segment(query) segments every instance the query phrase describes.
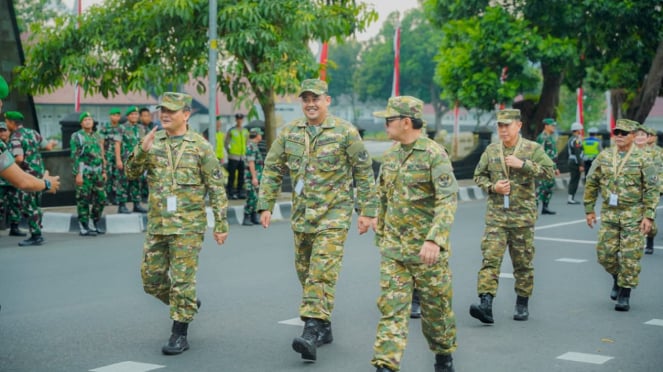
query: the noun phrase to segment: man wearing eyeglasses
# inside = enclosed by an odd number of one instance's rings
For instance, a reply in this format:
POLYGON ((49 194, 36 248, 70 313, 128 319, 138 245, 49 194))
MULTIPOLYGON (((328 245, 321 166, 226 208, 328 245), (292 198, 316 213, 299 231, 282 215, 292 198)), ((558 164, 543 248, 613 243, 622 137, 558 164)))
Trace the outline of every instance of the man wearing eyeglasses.
POLYGON ((327 94, 327 82, 315 78, 302 81, 300 94, 302 109, 305 117, 286 124, 279 133, 265 159, 257 206, 263 228, 269 226, 276 198, 281 191, 282 171, 288 168, 294 193, 291 221, 295 244, 295 266, 303 292, 300 308, 300 317, 305 323, 303 334, 293 340, 292 347, 304 360, 315 361, 318 346, 332 342, 331 316, 334 305, 336 283, 340 271, 346 237, 350 226, 354 202, 353 177, 356 184, 356 194, 359 215, 358 224, 360 235, 367 231, 376 215, 375 184, 371 158, 366 150, 357 129, 350 123, 328 113, 332 98, 327 94))
POLYGON ((522 138, 519 133, 522 126, 519 109, 507 109, 497 112, 497 123, 500 142, 489 145, 482 155, 474 173, 474 182, 488 194, 487 208, 485 221, 486 225, 481 244, 483 260, 478 275, 477 291, 481 302, 470 306, 470 315, 484 323, 493 324, 494 320, 492 312, 492 303, 497 291, 501 264, 506 247, 508 247, 513 266, 513 273, 517 298, 513 319, 519 321, 529 320, 528 300, 533 291, 534 225, 537 219, 536 190, 536 181, 547 181, 553 179, 555 172, 554 163, 539 144, 522 138))
POLYGON ((598 222, 594 210, 599 193, 603 200, 601 207, 601 224, 598 235, 597 252, 598 261, 613 278, 613 284, 610 294, 610 298, 617 301, 615 311, 628 311, 630 307, 630 292, 639 284, 640 262, 643 254, 642 247, 645 235, 649 233, 652 227, 659 198, 658 187, 658 178, 656 165, 649 161, 645 153, 634 145, 635 132, 641 124, 627 119, 619 119, 613 132, 615 145, 602 151, 595 159, 587 177, 584 195, 584 202, 587 224, 591 228, 598 222))

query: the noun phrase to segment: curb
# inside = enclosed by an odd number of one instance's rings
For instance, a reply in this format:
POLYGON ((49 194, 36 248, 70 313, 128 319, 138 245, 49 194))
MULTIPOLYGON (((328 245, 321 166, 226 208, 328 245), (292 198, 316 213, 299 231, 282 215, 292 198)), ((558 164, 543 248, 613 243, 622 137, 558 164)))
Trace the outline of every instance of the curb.
MULTIPOLYGON (((105 227, 107 234, 141 233, 146 231, 147 223, 147 214, 131 213, 133 214, 110 214, 103 216, 100 223, 101 227, 105 227)), ((53 212, 45 212, 42 221, 42 231, 48 233, 79 233, 78 219, 76 214, 53 212)), ((463 201, 484 200, 486 195, 478 186, 461 186, 458 192, 458 200, 463 201)), ((290 220, 292 208, 292 202, 280 202, 275 205, 272 217, 272 221, 290 220)), ((227 212, 227 217, 229 225, 242 225, 244 214, 244 206, 229 206, 227 212)), ((556 189, 567 189, 569 178, 558 177, 556 180, 556 189)), ((211 208, 206 208, 207 215, 208 227, 213 227, 214 223, 211 208)))

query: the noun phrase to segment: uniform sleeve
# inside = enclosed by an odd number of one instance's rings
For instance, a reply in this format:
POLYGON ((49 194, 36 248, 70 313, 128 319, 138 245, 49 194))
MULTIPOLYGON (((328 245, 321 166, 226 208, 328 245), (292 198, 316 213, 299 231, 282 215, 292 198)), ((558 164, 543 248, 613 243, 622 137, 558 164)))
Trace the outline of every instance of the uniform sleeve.
POLYGON ((145 152, 142 147, 140 142, 129 156, 126 162, 124 171, 128 179, 136 179, 142 175, 146 169, 147 164, 148 160, 148 152, 145 152))
POLYGON ((654 220, 656 216, 656 209, 660 197, 659 188, 658 171, 656 165, 649 162, 645 159, 643 159, 642 163, 643 193, 643 202, 645 209, 645 217, 649 219, 654 220))
POLYGON ((372 160, 369 154, 365 148, 364 144, 356 128, 351 127, 348 132, 348 144, 346 152, 351 165, 356 186, 357 203, 359 208, 359 216, 374 217, 377 215, 377 205, 375 181, 375 177, 372 168, 372 160))
POLYGON ((444 153, 438 154, 432 159, 431 176, 435 192, 435 204, 434 209, 435 213, 432 226, 427 235, 426 240, 434 241, 442 251, 450 252, 449 238, 457 206, 457 201, 458 185, 448 156, 444 153))
POLYGON ((473 177, 473 180, 477 186, 481 188, 485 193, 491 193, 493 187, 488 169, 488 164, 489 164, 487 151, 484 151, 480 158, 480 160, 475 169, 473 177))
POLYGON ((540 145, 536 145, 532 156, 530 161, 525 161, 523 166, 523 170, 527 172, 531 175, 538 180, 553 180, 555 173, 555 167, 553 162, 540 145))
POLYGON ((216 158, 210 144, 204 143, 201 147, 201 169, 203 181, 206 186, 209 199, 212 209, 215 223, 214 228, 214 233, 225 233, 229 231, 227 216, 228 201, 224 185, 225 181, 221 166, 216 158))
POLYGON ((4 148, 0 154, 0 172, 4 171, 5 170, 15 163, 15 161, 11 153, 5 149, 4 148))
POLYGON ((600 185, 600 181, 602 177, 602 170, 600 164, 605 152, 601 152, 594 160, 586 178, 583 198, 583 202, 585 210, 585 214, 594 213, 595 206, 598 196, 600 185))
POLYGON ((77 176, 79 172, 81 163, 81 158, 78 154, 80 148, 80 144, 78 143, 77 138, 78 132, 76 132, 71 135, 70 141, 70 145, 71 157, 73 159, 72 172, 74 176, 77 176))
POLYGON ((258 211, 273 211, 276 199, 281 189, 283 175, 281 174, 285 168, 286 155, 285 152, 285 140, 283 136, 279 135, 272 145, 265 159, 262 176, 259 188, 259 197, 256 209, 258 211))

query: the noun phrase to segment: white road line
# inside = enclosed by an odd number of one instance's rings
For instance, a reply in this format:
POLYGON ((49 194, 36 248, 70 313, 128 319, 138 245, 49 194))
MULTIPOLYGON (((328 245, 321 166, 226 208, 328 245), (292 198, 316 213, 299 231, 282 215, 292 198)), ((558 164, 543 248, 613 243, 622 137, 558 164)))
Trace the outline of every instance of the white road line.
POLYGON ((587 260, 583 259, 564 258, 561 258, 554 260, 560 262, 573 263, 580 263, 587 262, 587 260))
POLYGON ((514 277, 512 273, 500 273, 499 276, 501 278, 514 279, 514 277))
POLYGON ((644 323, 644 324, 651 325, 659 326, 663 326, 663 319, 653 319, 644 323))
POLYGON ((543 237, 535 236, 534 239, 537 240, 553 241, 571 243, 583 244, 587 244, 596 245, 597 241, 582 240, 568 239, 546 237, 543 237))
POLYGON ((151 371, 156 369, 165 368, 165 366, 161 365, 152 364, 135 362, 131 361, 126 361, 88 370, 94 372, 144 372, 151 371))
POLYGON ((304 322, 298 317, 290 319, 277 322, 280 324, 298 326, 304 326, 304 322))
POLYGON ((557 357, 559 359, 577 362, 595 364, 601 365, 610 360, 615 358, 614 357, 594 354, 581 353, 573 352, 568 352, 557 357))
MULTIPOLYGON (((546 225, 535 227, 535 231, 542 230, 559 227, 575 224, 582 223, 586 223, 586 219, 579 219, 581 220, 576 220, 559 223, 548 225, 546 225)), ((598 217, 597 220, 600 220, 600 217, 598 217)))

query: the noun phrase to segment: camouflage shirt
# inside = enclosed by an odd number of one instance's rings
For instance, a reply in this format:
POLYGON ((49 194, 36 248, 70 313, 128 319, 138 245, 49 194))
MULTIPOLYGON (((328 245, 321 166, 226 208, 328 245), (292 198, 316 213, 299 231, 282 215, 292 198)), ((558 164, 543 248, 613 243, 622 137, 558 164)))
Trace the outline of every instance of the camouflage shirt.
POLYGON ((15 161, 11 153, 8 149, 6 144, 2 141, 0 139, 0 172, 3 171, 13 164, 15 163, 15 161))
POLYGON ((552 161, 546 154, 541 146, 535 142, 520 137, 519 142, 516 146, 509 148, 504 147, 501 142, 490 144, 482 155, 474 173, 474 182, 488 194, 487 209, 485 221, 486 225, 493 226, 516 227, 528 227, 534 225, 537 217, 536 196, 536 180, 552 180, 554 176, 554 166, 552 161), (502 149, 505 157, 513 155, 526 162, 521 169, 509 168, 509 178, 504 172, 500 155, 500 149, 502 149), (504 208, 504 195, 493 192, 493 185, 499 180, 508 179, 510 180, 509 208, 504 208))
POLYGON ((139 124, 132 125, 127 122, 123 127, 122 131, 122 135, 121 154, 123 160, 125 161, 133 151, 135 147, 139 144, 141 138, 139 124))
POLYGON ((375 217, 376 213, 375 184, 371 158, 367 152, 356 128, 348 122, 333 116, 328 116, 320 126, 308 126, 305 120, 301 119, 291 122, 281 129, 266 158, 260 188, 257 210, 273 210, 276 197, 281 192, 282 172, 289 170, 293 189, 293 213, 291 219, 294 232, 311 233, 328 229, 349 229, 354 204, 353 177, 356 183, 359 212, 362 216, 375 217), (300 180, 304 183, 300 194, 296 193, 297 184, 300 180), (305 150, 308 136, 309 152, 305 150))
POLYGON ((440 246, 441 254, 448 256, 450 251, 449 236, 457 205, 457 197, 458 187, 448 155, 441 146, 429 139, 422 137, 409 146, 395 145, 385 153, 378 180, 378 191, 379 203, 376 241, 383 255, 401 261, 421 262, 418 254, 425 240, 430 240, 440 246))
POLYGON ((26 172, 38 178, 43 176, 45 169, 40 149, 47 145, 47 141, 37 132, 34 130, 20 126, 10 135, 10 143, 11 151, 14 157, 23 156, 23 162, 18 165, 26 172))
POLYGON ((257 144, 251 140, 249 140, 247 145, 246 156, 246 161, 247 163, 245 167, 245 179, 251 181, 252 177, 248 164, 249 161, 255 161, 255 170, 259 180, 260 179, 263 171, 264 165, 264 161, 263 156, 257 144))
POLYGON ((208 195, 215 223, 214 232, 228 232, 227 212, 228 200, 225 192, 223 172, 210 144, 200 135, 190 130, 183 136, 169 138, 164 130, 156 132, 154 142, 149 152, 144 152, 141 146, 137 146, 127 161, 126 168, 127 178, 136 179, 146 171, 149 190, 148 233, 162 235, 204 233, 207 227, 207 218, 205 206, 205 196, 208 195), (173 175, 168 155, 170 151, 172 162, 176 169, 173 175), (168 202, 171 197, 171 210, 169 210, 168 202), (172 197, 176 199, 173 206, 172 197))
POLYGON ((73 165, 72 169, 74 177, 82 171, 80 170, 92 170, 89 168, 98 168, 97 172, 101 174, 103 162, 103 157, 100 134, 96 132, 89 134, 82 129, 72 134, 70 142, 71 152, 71 157, 73 160, 73 165))
POLYGON ((98 133, 104 142, 104 149, 106 160, 109 164, 115 164, 115 142, 121 142, 123 137, 123 126, 119 124, 117 126, 113 126, 110 122, 101 127, 98 133))
POLYGON ((595 159, 586 180, 584 196, 585 213, 593 213, 598 195, 602 197, 601 215, 602 221, 611 222, 620 222, 625 218, 635 218, 639 221, 644 217, 654 219, 659 198, 657 170, 650 157, 643 151, 635 147, 619 172, 617 173, 612 160, 617 156, 619 164, 626 155, 616 151, 616 146, 603 150, 595 159), (610 197, 613 193, 617 195, 617 206, 609 206, 610 197))
POLYGON ((540 144, 543 148, 545 153, 549 156, 556 168, 557 158, 558 154, 556 142, 554 136, 543 131, 537 137, 536 142, 540 144))

